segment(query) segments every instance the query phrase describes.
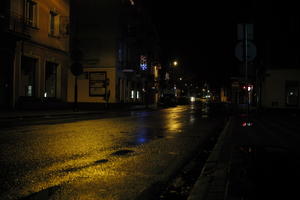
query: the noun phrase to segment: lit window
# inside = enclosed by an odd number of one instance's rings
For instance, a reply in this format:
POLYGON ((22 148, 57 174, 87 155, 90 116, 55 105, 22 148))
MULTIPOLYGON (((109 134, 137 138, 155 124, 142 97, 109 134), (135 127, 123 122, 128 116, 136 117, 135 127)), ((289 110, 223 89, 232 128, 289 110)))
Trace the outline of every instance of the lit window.
POLYGON ((50 11, 50 15, 49 30, 49 35, 54 36, 58 36, 59 34, 59 16, 56 12, 52 11, 50 11))
POLYGON ((32 85, 28 85, 27 92, 26 96, 33 96, 33 86, 32 85))
POLYGON ((299 83, 296 81, 286 81, 286 105, 289 106, 296 106, 296 108, 299 104, 299 83))
POLYGON ((131 90, 131 98, 134 99, 135 95, 135 94, 134 90, 131 90))

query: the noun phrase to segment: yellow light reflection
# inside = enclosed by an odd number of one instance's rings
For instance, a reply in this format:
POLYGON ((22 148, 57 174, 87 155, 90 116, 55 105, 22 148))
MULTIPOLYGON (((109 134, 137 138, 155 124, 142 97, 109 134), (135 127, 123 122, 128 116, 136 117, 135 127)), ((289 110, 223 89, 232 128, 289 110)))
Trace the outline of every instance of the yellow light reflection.
POLYGON ((166 115, 166 126, 169 131, 172 131, 181 132, 183 124, 182 124, 181 120, 182 108, 177 107, 179 108, 174 108, 173 107, 172 112, 167 112, 166 115))

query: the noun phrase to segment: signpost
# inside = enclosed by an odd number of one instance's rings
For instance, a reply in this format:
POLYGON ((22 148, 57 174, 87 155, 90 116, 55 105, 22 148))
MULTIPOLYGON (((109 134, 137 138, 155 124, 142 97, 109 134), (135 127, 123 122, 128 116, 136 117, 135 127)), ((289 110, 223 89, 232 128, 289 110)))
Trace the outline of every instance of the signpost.
POLYGON ((256 46, 252 43, 254 42, 248 41, 247 44, 247 51, 243 50, 245 49, 245 42, 243 41, 241 41, 237 43, 235 50, 235 55, 238 60, 244 63, 246 58, 248 62, 251 61, 253 61, 256 56, 256 46), (247 55, 243 55, 245 54, 246 51, 247 53, 247 55))
MULTIPOLYGON (((238 24, 237 31, 238 29, 238 39, 239 41, 235 49, 235 55, 239 61, 244 62, 245 68, 245 82, 248 87, 248 81, 248 62, 254 60, 256 56, 256 48, 252 41, 254 39, 253 28, 253 24, 238 24)), ((250 99, 249 94, 250 96, 250 90, 247 90, 248 93, 247 98, 247 109, 248 123, 249 121, 249 115, 250 99)))

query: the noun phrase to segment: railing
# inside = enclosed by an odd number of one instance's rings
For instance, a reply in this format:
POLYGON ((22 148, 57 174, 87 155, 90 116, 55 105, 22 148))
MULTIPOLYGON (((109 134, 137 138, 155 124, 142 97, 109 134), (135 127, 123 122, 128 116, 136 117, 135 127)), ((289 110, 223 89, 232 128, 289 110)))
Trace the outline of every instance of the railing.
POLYGON ((11 11, 6 14, 2 15, 1 19, 1 23, 3 31, 21 35, 21 36, 26 37, 30 36, 29 35, 29 27, 33 27, 35 25, 26 20, 24 16, 16 12, 12 11, 11 11))

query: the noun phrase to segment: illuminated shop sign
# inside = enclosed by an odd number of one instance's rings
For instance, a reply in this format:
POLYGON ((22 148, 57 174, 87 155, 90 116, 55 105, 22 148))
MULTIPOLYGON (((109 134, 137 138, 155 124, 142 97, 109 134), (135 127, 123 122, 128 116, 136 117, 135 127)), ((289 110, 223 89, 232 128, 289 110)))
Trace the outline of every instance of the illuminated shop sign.
POLYGON ((148 66, 147 65, 147 57, 142 55, 140 57, 140 66, 141 70, 145 70, 143 71, 147 70, 148 66))

